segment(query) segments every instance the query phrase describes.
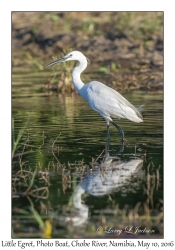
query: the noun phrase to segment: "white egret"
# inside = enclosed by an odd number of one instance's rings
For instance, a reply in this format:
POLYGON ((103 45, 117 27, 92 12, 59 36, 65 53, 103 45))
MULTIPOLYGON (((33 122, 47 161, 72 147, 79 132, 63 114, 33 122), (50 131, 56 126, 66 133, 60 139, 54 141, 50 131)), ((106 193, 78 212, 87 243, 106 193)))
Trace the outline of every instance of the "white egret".
MULTIPOLYGON (((81 52, 77 51, 73 51, 59 59, 47 65, 46 67, 62 62, 68 61, 75 60, 79 61, 79 65, 74 68, 72 72, 72 78, 74 86, 77 92, 86 100, 87 100, 91 108, 96 111, 105 119, 107 127, 107 141, 110 141, 109 125, 110 121, 119 131, 121 135, 122 139, 122 146, 124 142, 124 133, 122 129, 111 119, 114 118, 126 118, 134 122, 143 122, 143 119, 141 113, 143 106, 138 107, 138 108, 134 106, 128 101, 119 93, 113 89, 107 86, 100 82, 96 81, 92 81, 85 85, 81 80, 80 76, 87 66, 87 62, 89 59, 84 56, 81 52)), ((123 145, 122 147, 120 151, 123 151, 123 145)))

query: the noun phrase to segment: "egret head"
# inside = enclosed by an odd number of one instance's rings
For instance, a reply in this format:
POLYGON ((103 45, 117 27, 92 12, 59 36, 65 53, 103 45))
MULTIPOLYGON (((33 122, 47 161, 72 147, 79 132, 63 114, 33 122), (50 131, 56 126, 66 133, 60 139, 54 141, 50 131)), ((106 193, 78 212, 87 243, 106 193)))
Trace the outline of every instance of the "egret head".
POLYGON ((81 52, 77 51, 73 51, 71 52, 59 59, 47 65, 46 67, 48 67, 58 63, 67 61, 76 60, 80 62, 81 61, 85 59, 89 62, 90 62, 90 60, 84 56, 81 52))

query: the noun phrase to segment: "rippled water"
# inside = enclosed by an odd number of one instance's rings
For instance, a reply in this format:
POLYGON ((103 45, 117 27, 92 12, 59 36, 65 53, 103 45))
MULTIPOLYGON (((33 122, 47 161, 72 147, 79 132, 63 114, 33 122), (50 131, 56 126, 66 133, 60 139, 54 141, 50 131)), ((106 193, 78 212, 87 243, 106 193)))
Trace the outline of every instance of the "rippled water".
MULTIPOLYGON (((31 203, 44 221, 48 220, 54 229, 50 237, 68 237, 72 238, 97 237, 131 237, 125 228, 141 226, 149 231, 144 237, 155 238, 163 236, 162 219, 150 220, 151 216, 160 216, 162 212, 163 184, 163 97, 161 93, 132 92, 123 95, 135 105, 145 104, 145 108, 143 112, 144 122, 139 124, 123 119, 115 122, 124 130, 126 142, 124 152, 114 158, 105 158, 106 130, 105 120, 91 109, 86 101, 77 94, 66 96, 55 94, 44 96, 37 78, 24 86, 22 78, 21 84, 13 86, 12 115, 14 123, 12 136, 15 141, 21 132, 21 135, 18 146, 15 151, 12 163, 12 184, 14 196, 12 202, 13 210, 12 225, 14 237, 38 237, 41 233, 39 227, 30 210, 31 203), (30 186, 32 175, 37 168, 36 176, 31 190, 47 187, 47 192, 41 195, 40 190, 26 195, 25 191, 30 186), (117 231, 109 233, 105 232, 111 227, 117 231), (35 91, 29 88, 35 83, 35 91), (27 212, 21 213, 19 209, 27 212)), ((114 156, 120 147, 121 138, 114 126, 110 125, 111 141, 109 156, 114 156)), ((141 235, 138 232, 131 235, 137 238, 141 235)), ((19 79, 15 78, 15 82, 19 82, 19 79)))

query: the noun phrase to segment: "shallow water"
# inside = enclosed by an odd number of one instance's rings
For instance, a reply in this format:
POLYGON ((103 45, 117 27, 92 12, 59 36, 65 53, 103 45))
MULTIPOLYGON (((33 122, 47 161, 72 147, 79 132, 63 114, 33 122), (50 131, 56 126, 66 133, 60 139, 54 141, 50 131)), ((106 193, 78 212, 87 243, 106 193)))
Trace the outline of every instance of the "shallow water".
MULTIPOLYGON (((14 121, 14 126, 12 134, 13 140, 17 140, 19 134, 22 133, 18 146, 15 151, 12 163, 12 184, 14 197, 12 201, 12 219, 13 237, 39 237, 41 233, 38 225, 31 213, 30 206, 32 204, 44 222, 48 219, 54 229, 50 236, 54 238, 58 238, 111 237, 125 238, 132 237, 136 238, 143 237, 143 233, 136 232, 131 235, 128 231, 132 226, 133 233, 137 225, 147 229, 146 238, 156 238, 163 237, 162 219, 150 220, 154 216, 160 216, 162 209, 163 187, 163 97, 161 93, 132 92, 123 94, 126 98, 136 106, 144 103, 145 107, 143 112, 144 122, 139 124, 124 119, 114 121, 125 131, 125 147, 123 153, 114 158, 105 158, 106 132, 106 125, 102 117, 90 108, 87 102, 77 94, 65 96, 54 93, 46 96, 41 86, 42 78, 36 77, 25 83, 17 74, 14 79, 15 84, 12 89, 12 117, 14 121), (37 169, 34 183, 30 190, 47 187, 47 193, 41 195, 39 191, 26 195, 25 191, 29 188, 32 175, 28 171, 33 172, 37 169), (19 209, 23 210, 22 215, 19 209)), ((116 128, 110 125, 111 142, 109 155, 114 156, 119 149, 121 138, 116 128)))

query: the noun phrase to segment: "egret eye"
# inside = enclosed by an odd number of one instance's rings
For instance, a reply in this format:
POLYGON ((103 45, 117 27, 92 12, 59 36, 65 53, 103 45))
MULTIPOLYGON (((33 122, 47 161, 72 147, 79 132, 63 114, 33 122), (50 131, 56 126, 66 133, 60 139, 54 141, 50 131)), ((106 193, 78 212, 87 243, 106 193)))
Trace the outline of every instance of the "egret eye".
POLYGON ((72 57, 72 54, 70 54, 70 57, 72 57))

